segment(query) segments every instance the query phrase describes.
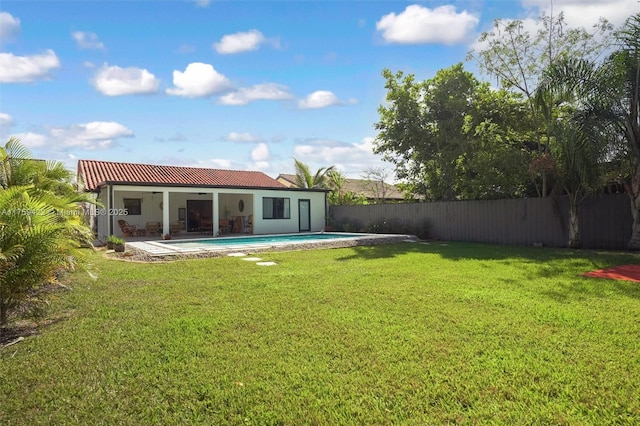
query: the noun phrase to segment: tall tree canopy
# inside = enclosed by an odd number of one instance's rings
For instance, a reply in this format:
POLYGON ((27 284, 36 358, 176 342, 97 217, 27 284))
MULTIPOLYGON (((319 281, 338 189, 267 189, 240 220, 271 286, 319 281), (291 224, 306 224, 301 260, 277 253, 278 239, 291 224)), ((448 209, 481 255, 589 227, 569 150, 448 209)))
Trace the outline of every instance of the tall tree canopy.
POLYGON ((384 69, 383 74, 386 81, 387 103, 379 107, 380 121, 374 125, 379 132, 374 145, 375 151, 394 164, 396 176, 408 183, 409 192, 429 200, 447 200, 481 198, 500 198, 526 195, 528 188, 527 165, 530 158, 525 136, 519 128, 527 114, 518 95, 502 90, 492 91, 487 83, 481 83, 470 73, 464 70, 462 63, 439 71, 434 78, 418 83, 413 76, 384 69))
POLYGON ((522 94, 529 110, 530 129, 537 145, 537 154, 532 160, 530 170, 535 178, 539 196, 548 196, 553 186, 549 179, 548 168, 553 124, 543 112, 543 108, 550 109, 554 104, 543 106, 535 97, 547 69, 557 62, 570 58, 579 58, 587 60, 595 60, 600 56, 611 38, 612 26, 603 20, 597 23, 590 32, 582 28, 568 28, 562 13, 555 15, 542 15, 536 23, 536 30, 530 30, 522 20, 495 20, 493 30, 482 34, 475 48, 468 53, 468 59, 475 59, 482 71, 495 78, 500 87, 522 94))

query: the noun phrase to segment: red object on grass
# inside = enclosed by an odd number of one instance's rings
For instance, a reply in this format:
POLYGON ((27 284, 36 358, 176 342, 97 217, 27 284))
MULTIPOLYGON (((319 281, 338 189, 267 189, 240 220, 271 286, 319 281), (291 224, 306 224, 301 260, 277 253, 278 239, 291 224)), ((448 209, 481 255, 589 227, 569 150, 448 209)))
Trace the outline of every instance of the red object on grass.
POLYGON ((587 277, 602 278, 620 280, 624 280, 636 282, 640 282, 640 265, 621 265, 615 267, 599 270, 588 272, 581 275, 587 277))

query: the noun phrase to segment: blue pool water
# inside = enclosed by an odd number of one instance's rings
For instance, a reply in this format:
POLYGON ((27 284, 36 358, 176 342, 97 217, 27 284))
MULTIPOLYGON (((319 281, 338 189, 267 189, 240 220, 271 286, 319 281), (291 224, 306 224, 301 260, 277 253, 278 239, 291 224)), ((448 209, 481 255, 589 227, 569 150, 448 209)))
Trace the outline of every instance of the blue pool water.
POLYGON ((341 233, 310 233, 308 234, 290 234, 257 236, 233 237, 223 237, 193 240, 175 240, 163 241, 160 243, 170 245, 177 248, 180 247, 186 248, 209 246, 220 246, 222 247, 231 246, 283 244, 300 243, 315 242, 329 240, 352 238, 367 236, 367 234, 341 233))

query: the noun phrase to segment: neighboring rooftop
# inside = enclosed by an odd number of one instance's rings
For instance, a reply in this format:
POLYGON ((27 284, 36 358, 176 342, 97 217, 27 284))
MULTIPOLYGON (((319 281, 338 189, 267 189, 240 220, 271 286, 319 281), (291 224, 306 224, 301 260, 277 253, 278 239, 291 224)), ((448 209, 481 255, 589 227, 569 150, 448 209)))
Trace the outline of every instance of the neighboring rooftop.
MULTIPOLYGON (((369 200, 376 200, 380 199, 398 201, 404 200, 404 195, 396 186, 378 181, 359 179, 345 179, 343 187, 343 192, 352 192, 357 195, 362 195, 369 200)), ((295 174, 280 174, 276 180, 284 185, 288 187, 297 187, 295 174)))
POLYGON ((175 166, 100 161, 92 160, 79 160, 77 177, 87 191, 94 191, 103 184, 110 183, 153 185, 219 187, 264 188, 278 189, 287 188, 283 184, 261 172, 253 171, 241 171, 175 166))

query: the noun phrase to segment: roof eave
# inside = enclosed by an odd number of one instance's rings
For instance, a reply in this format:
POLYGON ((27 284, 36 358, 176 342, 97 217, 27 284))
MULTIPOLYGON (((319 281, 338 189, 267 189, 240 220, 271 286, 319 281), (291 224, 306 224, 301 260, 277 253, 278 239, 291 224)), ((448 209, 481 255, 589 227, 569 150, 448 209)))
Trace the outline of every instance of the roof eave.
POLYGON ((96 185, 96 188, 90 192, 95 192, 99 189, 108 185, 143 186, 170 187, 177 188, 177 187, 200 188, 205 188, 220 189, 224 188, 235 189, 260 190, 271 190, 294 191, 317 192, 329 192, 329 190, 323 189, 312 189, 290 188, 285 186, 279 187, 251 186, 252 185, 240 185, 236 186, 232 185, 219 185, 197 184, 186 184, 164 183, 139 182, 131 181, 103 181, 96 185))

